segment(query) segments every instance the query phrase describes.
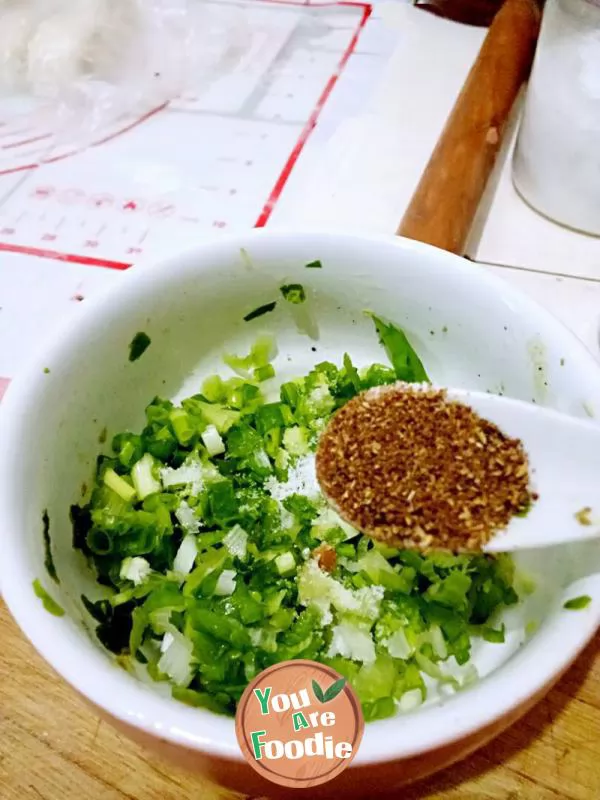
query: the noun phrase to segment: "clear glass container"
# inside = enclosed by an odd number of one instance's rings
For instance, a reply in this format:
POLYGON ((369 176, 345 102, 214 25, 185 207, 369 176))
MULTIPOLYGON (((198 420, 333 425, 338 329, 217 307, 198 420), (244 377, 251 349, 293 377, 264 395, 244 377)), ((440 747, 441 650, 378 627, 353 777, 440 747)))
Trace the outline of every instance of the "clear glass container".
POLYGON ((557 222, 574 229, 600 236, 600 0, 547 0, 540 36, 513 159, 513 181, 518 192, 534 209, 557 222))

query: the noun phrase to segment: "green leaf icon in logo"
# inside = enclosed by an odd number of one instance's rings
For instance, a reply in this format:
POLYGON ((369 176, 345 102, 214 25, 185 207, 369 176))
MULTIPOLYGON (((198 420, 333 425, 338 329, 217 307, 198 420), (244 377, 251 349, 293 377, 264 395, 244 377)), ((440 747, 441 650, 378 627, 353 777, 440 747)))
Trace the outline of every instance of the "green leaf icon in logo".
POLYGON ((346 680, 342 677, 333 683, 326 691, 324 695, 324 701, 325 703, 335 699, 345 686, 346 680))
POLYGON ((343 689, 347 680, 343 677, 335 681, 325 692, 324 692, 316 680, 312 680, 312 685, 313 691, 316 697, 321 703, 325 703, 329 702, 337 697, 343 689))
POLYGON ((325 703, 324 695, 323 691, 317 681, 313 679, 312 684, 313 691, 316 697, 321 703, 325 703))

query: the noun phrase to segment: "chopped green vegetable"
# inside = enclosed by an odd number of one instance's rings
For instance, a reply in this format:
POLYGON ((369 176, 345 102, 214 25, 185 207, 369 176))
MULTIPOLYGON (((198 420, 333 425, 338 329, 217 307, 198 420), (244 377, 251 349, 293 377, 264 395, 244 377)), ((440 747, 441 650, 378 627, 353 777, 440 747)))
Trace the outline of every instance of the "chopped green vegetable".
POLYGON ((275 376, 275 371, 272 365, 270 364, 264 366, 256 368, 253 373, 254 378, 259 382, 263 382, 272 378, 275 376))
POLYGON ((514 515, 520 518, 524 518, 528 515, 531 510, 533 505, 531 501, 530 501, 525 505, 519 510, 514 515))
POLYGON ((44 607, 48 612, 55 616, 60 617, 64 616, 65 612, 63 608, 52 598, 44 588, 38 579, 35 579, 32 584, 35 595, 41 600, 44 607))
POLYGON ((569 600, 564 603, 563 608, 570 610, 579 610, 587 608, 591 602, 591 597, 587 595, 584 595, 573 598, 569 600))
POLYGON ((290 552, 286 552, 275 558, 275 564, 279 574, 283 577, 288 577, 296 572, 296 562, 292 553, 290 552))
POLYGON ((531 620, 526 623, 525 632, 528 637, 532 636, 536 633, 539 628, 539 622, 536 620, 531 620))
POLYGON ((584 507, 575 513, 575 519, 583 526, 588 526, 592 525, 592 520, 590 516, 592 509, 589 507, 584 507))
POLYGON ((46 366, 43 370, 44 373, 46 374, 50 374, 50 369, 47 367, 46 366))
POLYGON ((226 449, 224 442, 217 429, 214 425, 208 425, 201 435, 202 441, 207 450, 208 455, 212 457, 224 453, 226 449))
POLYGON ((144 332, 138 332, 133 338, 129 346, 129 361, 132 362, 138 360, 144 353, 151 343, 150 337, 144 332))
POLYGON ((289 284, 280 287, 280 290, 285 300, 293 304, 300 304, 305 302, 306 298, 306 294, 304 288, 301 284, 289 284))
POLYGON ((141 458, 143 454, 143 448, 142 437, 129 433, 122 433, 115 436, 112 441, 112 450, 116 455, 119 462, 120 466, 127 470, 131 468, 133 464, 141 458))
POLYGON ((130 502, 135 497, 136 491, 134 487, 123 478, 117 474, 113 468, 110 467, 105 470, 103 478, 104 484, 127 502, 130 502))
POLYGON ((177 408, 170 411, 169 418, 171 428, 180 445, 185 446, 189 444, 195 436, 197 431, 193 421, 187 412, 182 408, 177 408))
POLYGON ((481 633, 482 638, 486 641, 494 643, 504 643, 505 639, 505 626, 501 625, 499 629, 495 629, 489 626, 482 626, 480 633, 481 633))
POLYGON ((323 266, 320 260, 316 260, 305 264, 305 268, 319 268, 319 270, 323 266))
MULTIPOLYGON (((131 473, 134 489, 134 494, 141 500, 154 493, 160 492, 161 485, 155 476, 156 467, 154 458, 150 453, 146 453, 133 467, 131 473)), ((125 500, 132 499, 118 492, 125 500)))
MULTIPOLYGON (((228 379, 213 375, 204 380, 201 392, 177 404, 156 396, 146 408, 146 426, 139 432, 122 432, 112 439, 112 454, 99 456, 95 481, 85 505, 71 507, 74 546, 86 554, 108 599, 83 602, 96 624, 97 639, 127 667, 142 663, 151 678, 169 683, 174 698, 191 705, 231 715, 251 678, 278 661, 302 658, 330 664, 357 693, 368 721, 415 709, 427 698, 425 678, 458 689, 474 678, 470 668, 458 679, 445 663, 452 657, 458 665, 469 665, 472 636, 501 643, 505 628, 496 622, 499 610, 516 602, 514 567, 509 556, 426 555, 375 544, 346 523, 324 502, 314 478, 314 454, 321 431, 335 411, 364 389, 396 381, 400 370, 405 380, 422 380, 424 371, 401 332, 389 325, 385 333, 394 368, 374 364, 358 371, 347 353, 342 364, 319 363, 304 377, 282 383, 278 396, 265 398, 258 383, 275 376, 271 362, 276 352, 272 336, 259 337, 246 356, 226 355, 223 360, 238 374, 228 379), (328 571, 320 567, 322 554, 327 553, 328 571)), ((321 702, 327 702, 346 685, 342 681, 313 689, 321 702)))
POLYGON ((249 321, 253 320, 273 311, 276 306, 276 301, 272 301, 256 308, 244 316, 244 321, 249 321))
POLYGON ((238 410, 234 410, 223 405, 206 403, 199 400, 190 400, 190 408, 197 413, 201 420, 215 427, 220 434, 226 433, 240 418, 240 414, 238 410))
MULTIPOLYGON (((258 337, 247 356, 242 357, 228 354, 223 357, 224 362, 243 378, 249 378, 251 370, 274 370, 270 362, 275 357, 277 350, 274 338, 268 334, 258 337)), ((227 398, 227 384, 223 384, 218 376, 213 376, 207 388, 214 397, 211 401, 218 402, 227 398)))
POLYGON ((51 550, 50 525, 49 516, 47 510, 44 510, 42 516, 43 530, 44 552, 45 552, 44 563, 46 569, 53 582, 60 583, 56 570, 51 550))
POLYGON ((298 456, 304 455, 308 453, 310 449, 309 436, 307 429, 300 426, 295 426, 286 429, 283 438, 283 445, 286 450, 293 455, 298 456))
POLYGON ((364 312, 373 319, 380 340, 393 366, 398 380, 410 382, 429 382, 429 379, 421 361, 409 342, 404 332, 393 324, 378 317, 371 312, 364 312))

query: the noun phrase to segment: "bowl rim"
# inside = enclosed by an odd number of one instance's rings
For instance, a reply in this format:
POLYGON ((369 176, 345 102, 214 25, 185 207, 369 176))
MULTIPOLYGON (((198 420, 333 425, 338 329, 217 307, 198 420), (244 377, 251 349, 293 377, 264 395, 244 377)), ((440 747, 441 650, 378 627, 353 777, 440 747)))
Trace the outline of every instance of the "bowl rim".
MULTIPOLYGON (((82 695, 116 719, 161 739, 214 756, 241 761, 242 756, 235 738, 233 720, 188 707, 156 692, 113 664, 90 640, 90 648, 82 648, 80 631, 71 619, 51 617, 30 589, 32 572, 17 545, 15 511, 11 502, 11 456, 18 451, 23 408, 35 402, 36 387, 43 378, 44 365, 55 362, 77 346, 73 331, 84 332, 114 305, 125 306, 134 299, 137 284, 152 282, 155 272, 186 270, 192 258, 199 273, 210 272, 211 254, 233 253, 263 239, 292 250, 299 243, 334 241, 341 250, 367 246, 380 249, 390 247, 444 264, 458 275, 470 275, 477 289, 495 292, 514 302, 546 331, 561 332, 567 348, 598 375, 598 396, 600 400, 600 365, 586 347, 558 319, 525 294, 492 273, 446 251, 389 234, 355 234, 344 231, 308 231, 278 228, 221 236, 169 257, 131 267, 115 284, 82 303, 83 313, 75 312, 11 383, 0 405, 0 525, 5 549, 0 564, 0 589, 10 611, 22 631, 45 660, 82 695)), ((594 602, 584 611, 578 612, 576 626, 572 614, 559 614, 535 634, 528 647, 521 647, 500 669, 461 693, 416 712, 373 723, 369 727, 352 767, 410 758, 453 743, 505 717, 551 685, 586 646, 600 626, 600 603, 594 602), (368 736, 369 728, 380 735, 368 736)))

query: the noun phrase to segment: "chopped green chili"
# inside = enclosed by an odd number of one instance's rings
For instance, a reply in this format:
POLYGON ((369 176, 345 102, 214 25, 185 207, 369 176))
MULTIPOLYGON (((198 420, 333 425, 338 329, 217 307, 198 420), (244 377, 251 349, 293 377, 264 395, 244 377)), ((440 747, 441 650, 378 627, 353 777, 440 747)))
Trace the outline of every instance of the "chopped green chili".
POLYGON ((280 287, 280 290, 285 300, 293 304, 300 304, 305 302, 306 298, 306 294, 304 288, 301 284, 289 284, 280 287))
POLYGON ((63 608, 52 598, 44 588, 38 579, 35 579, 32 584, 35 595, 41 600, 45 609, 54 616, 60 617, 64 616, 65 612, 63 608))
POLYGON ((44 510, 42 514, 44 550, 45 554, 44 560, 44 564, 47 571, 52 580, 58 583, 60 582, 58 578, 51 550, 50 525, 49 516, 47 510, 44 510))
POLYGON ((255 309, 244 316, 244 321, 250 321, 260 317, 274 310, 276 306, 276 301, 272 301, 274 302, 267 303, 255 309))
POLYGON ((579 610, 587 608, 591 602, 591 597, 587 595, 582 595, 569 600, 564 603, 563 608, 570 610, 579 610))
POLYGON ((138 332, 133 338, 129 346, 129 361, 132 362, 138 360, 144 353, 151 343, 150 337, 144 332, 138 332))

